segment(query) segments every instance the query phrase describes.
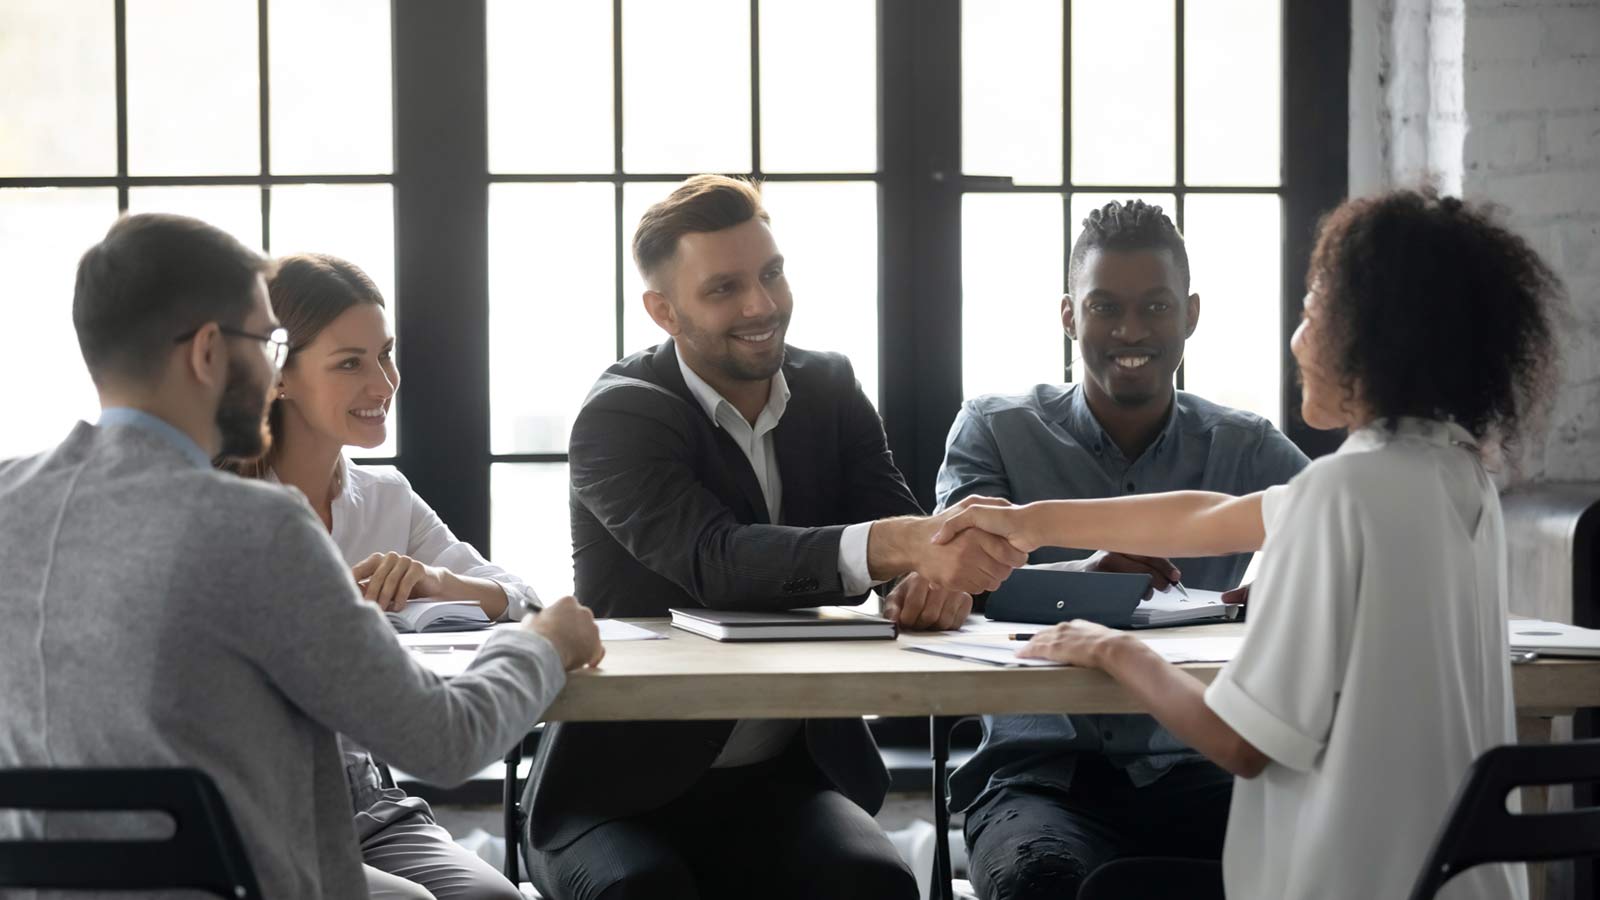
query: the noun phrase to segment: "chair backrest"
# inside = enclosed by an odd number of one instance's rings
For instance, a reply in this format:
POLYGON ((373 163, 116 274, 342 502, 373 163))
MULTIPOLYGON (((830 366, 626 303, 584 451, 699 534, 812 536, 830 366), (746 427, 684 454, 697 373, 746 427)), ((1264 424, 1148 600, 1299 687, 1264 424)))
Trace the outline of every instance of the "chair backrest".
POLYGON ((1600 807, 1550 813, 1511 814, 1506 808, 1507 795, 1516 788, 1600 781, 1600 739, 1549 745, 1509 745, 1489 749, 1474 762, 1452 806, 1451 811, 1411 894, 1411 900, 1431 900, 1445 883, 1464 870, 1482 863, 1527 862, 1600 856, 1600 807))
POLYGON ((0 840, 0 886, 84 890, 116 890, 194 889, 237 900, 259 900, 262 895, 237 830, 218 789, 209 776, 195 769, 0 769, 0 809, 87 812, 157 811, 168 814, 176 825, 170 838, 119 840, 0 840))

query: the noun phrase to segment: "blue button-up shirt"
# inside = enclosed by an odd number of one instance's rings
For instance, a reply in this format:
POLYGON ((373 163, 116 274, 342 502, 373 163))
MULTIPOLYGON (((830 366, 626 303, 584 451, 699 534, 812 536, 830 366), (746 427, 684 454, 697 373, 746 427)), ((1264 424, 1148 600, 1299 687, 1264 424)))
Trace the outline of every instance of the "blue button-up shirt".
POLYGON ((198 467, 211 468, 211 462, 202 448, 187 434, 159 417, 144 411, 129 407, 108 407, 103 410, 96 425, 100 427, 131 426, 158 436, 169 443, 198 467))
MULTIPOLYGON (((936 487, 940 510, 971 494, 1002 497, 1018 503, 1050 499, 1085 499, 1179 490, 1203 490, 1242 495, 1286 482, 1307 465, 1307 457, 1265 419, 1179 391, 1165 425, 1152 445, 1130 461, 1099 425, 1077 385, 1041 385, 1021 396, 984 396, 964 404, 951 430, 936 487)), ((1177 764, 1199 756, 1147 715, 1037 715, 984 717, 985 738, 975 757, 951 775, 952 806, 962 810, 1005 784, 1025 783, 1067 790, 1079 753, 1101 753, 1140 787, 1153 782, 1177 764)), ((1187 586, 1223 591, 1238 585, 1250 560, 1248 553, 1214 558, 1174 560, 1187 586)), ((1093 549, 1042 548, 1031 555, 1031 564, 1087 558, 1093 549)))

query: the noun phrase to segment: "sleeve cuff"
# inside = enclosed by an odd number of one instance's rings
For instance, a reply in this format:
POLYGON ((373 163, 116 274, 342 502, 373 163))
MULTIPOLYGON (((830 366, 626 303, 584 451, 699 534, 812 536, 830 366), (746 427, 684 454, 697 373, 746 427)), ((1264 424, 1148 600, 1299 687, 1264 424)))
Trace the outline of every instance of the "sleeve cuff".
POLYGON ((531 586, 520 582, 511 582, 492 579, 499 585, 506 595, 507 605, 497 622, 517 621, 524 615, 538 611, 542 607, 539 598, 531 586))
POLYGON ((871 579, 868 561, 868 544, 872 522, 866 522, 847 526, 841 534, 838 566, 844 595, 850 597, 862 595, 881 582, 871 579))
POLYGON ((1326 743, 1307 736, 1270 711, 1228 677, 1228 672, 1225 668, 1205 691, 1205 702, 1216 714, 1242 737, 1273 761, 1299 772, 1311 772, 1326 743))

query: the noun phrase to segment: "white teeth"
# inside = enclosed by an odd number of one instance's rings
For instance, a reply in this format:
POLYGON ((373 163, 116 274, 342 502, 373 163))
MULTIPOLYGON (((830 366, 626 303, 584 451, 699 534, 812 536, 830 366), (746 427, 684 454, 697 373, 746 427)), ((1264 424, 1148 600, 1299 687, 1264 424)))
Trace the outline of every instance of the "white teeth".
POLYGON ((761 343, 771 339, 775 333, 775 329, 760 333, 747 335, 734 335, 739 339, 747 342, 756 343, 761 343))
POLYGON ((1144 356, 1124 356, 1115 358, 1117 363, 1122 366, 1128 368, 1139 368, 1149 362, 1150 357, 1144 356))
POLYGON ((386 412, 381 409, 374 409, 372 410, 352 410, 351 414, 361 418, 376 419, 383 418, 386 412))

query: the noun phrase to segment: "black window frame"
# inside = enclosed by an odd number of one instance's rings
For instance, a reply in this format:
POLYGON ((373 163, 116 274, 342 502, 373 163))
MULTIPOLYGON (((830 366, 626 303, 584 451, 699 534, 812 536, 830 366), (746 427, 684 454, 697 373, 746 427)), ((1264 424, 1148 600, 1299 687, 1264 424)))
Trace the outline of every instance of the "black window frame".
MULTIPOLYGON (((490 442, 488 196, 490 183, 599 181, 615 185, 617 352, 622 353, 623 266, 628 263, 621 202, 625 183, 678 180, 689 174, 625 174, 622 157, 622 0, 613 0, 614 172, 579 175, 491 174, 488 167, 486 0, 391 2, 394 166, 391 174, 270 175, 268 0, 258 0, 261 173, 241 176, 130 176, 127 155, 126 0, 116 0, 117 173, 113 176, 0 178, 0 187, 116 187, 121 211, 132 187, 182 185, 255 185, 262 191, 262 241, 270 241, 271 190, 274 186, 300 184, 392 184, 395 207, 396 328, 406 373, 395 462, 459 537, 492 554, 490 476, 495 463, 564 463, 565 453, 493 454, 490 442)), ((930 505, 947 429, 961 403, 961 196, 970 190, 1061 191, 1067 203, 1071 185, 1035 188, 961 176, 960 0, 877 0, 878 171, 871 173, 765 173, 760 166, 759 0, 750 0, 752 169, 743 173, 770 181, 870 181, 879 187, 879 323, 895 322, 895 329, 879 328, 880 411, 898 464, 924 506, 930 505)), ((1347 193, 1349 5, 1307 0, 1283 0, 1282 181, 1278 188, 1195 188, 1182 183, 1182 41, 1178 42, 1177 124, 1179 221, 1186 192, 1275 193, 1283 196, 1281 423, 1291 439, 1314 457, 1335 448, 1340 436, 1310 430, 1298 416, 1299 393, 1287 340, 1300 316, 1304 277, 1317 220, 1347 193)), ((1167 190, 1158 186, 1084 186, 1084 190, 1167 190)), ((1181 31, 1185 0, 1174 0, 1181 31)), ((1070 166, 1069 133, 1063 163, 1070 166)))

